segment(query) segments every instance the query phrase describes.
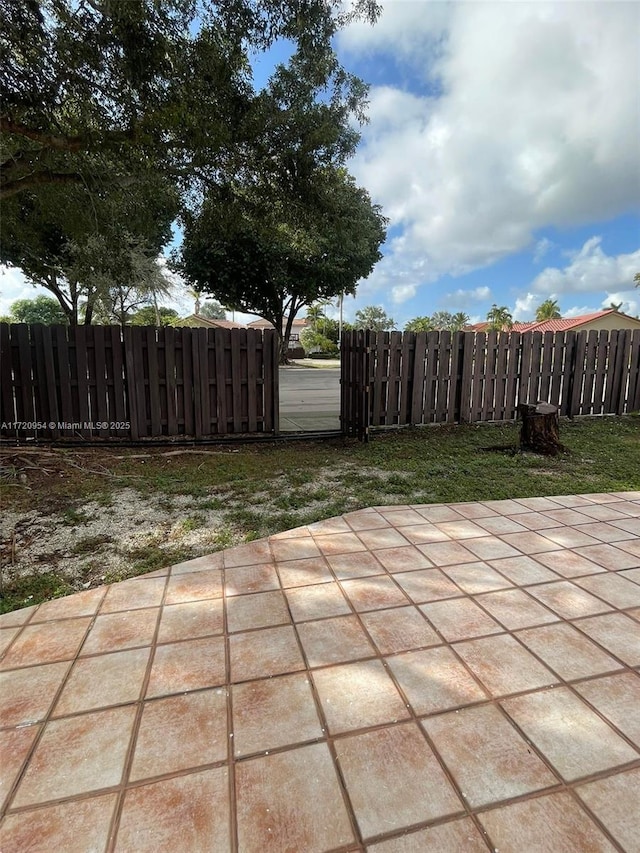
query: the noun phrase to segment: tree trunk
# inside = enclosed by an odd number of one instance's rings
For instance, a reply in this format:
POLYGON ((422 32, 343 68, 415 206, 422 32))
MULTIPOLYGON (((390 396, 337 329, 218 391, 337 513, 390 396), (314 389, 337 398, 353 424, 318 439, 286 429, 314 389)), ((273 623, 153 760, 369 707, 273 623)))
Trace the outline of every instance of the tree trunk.
POLYGON ((526 451, 552 456, 556 456, 559 453, 566 452, 566 448, 559 442, 559 423, 558 408, 548 403, 540 402, 536 404, 523 403, 518 405, 518 413, 522 420, 522 425, 520 435, 520 449, 526 451))

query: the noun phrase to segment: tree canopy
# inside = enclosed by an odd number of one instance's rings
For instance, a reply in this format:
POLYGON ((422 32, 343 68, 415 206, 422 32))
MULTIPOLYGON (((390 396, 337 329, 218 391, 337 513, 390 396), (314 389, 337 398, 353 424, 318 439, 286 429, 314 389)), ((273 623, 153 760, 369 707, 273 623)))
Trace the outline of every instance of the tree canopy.
POLYGON ((547 298, 536 308, 535 317, 537 322, 554 319, 561 319, 561 314, 557 300, 551 298, 547 298))
POLYGON ((39 295, 32 299, 22 299, 14 301, 10 306, 9 315, 6 319, 7 322, 32 324, 39 323, 48 325, 67 324, 67 319, 58 302, 54 298, 43 295, 39 295))
POLYGON ((206 300, 199 306, 199 315, 207 319, 215 320, 216 319, 225 319, 226 315, 225 308, 216 300, 206 300))
POLYGON ((355 313, 354 329, 370 330, 378 332, 392 330, 395 326, 395 322, 393 318, 389 317, 383 309, 379 306, 367 306, 355 313))
POLYGON ((470 322, 469 316, 463 312, 459 312, 452 314, 446 311, 439 311, 430 316, 425 316, 417 317, 407 322, 405 326, 405 331, 419 332, 438 331, 445 330, 454 332, 463 330, 470 322))
POLYGON ((513 326, 513 317, 506 306, 498 306, 494 303, 487 313, 486 319, 488 323, 488 329, 491 331, 497 331, 510 330, 513 326))

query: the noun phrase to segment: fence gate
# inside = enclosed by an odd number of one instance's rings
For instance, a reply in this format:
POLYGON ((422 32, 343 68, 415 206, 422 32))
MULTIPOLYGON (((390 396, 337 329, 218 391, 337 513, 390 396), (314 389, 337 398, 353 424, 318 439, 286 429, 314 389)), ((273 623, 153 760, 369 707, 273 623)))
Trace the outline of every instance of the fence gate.
POLYGON ((362 441, 368 441, 370 421, 371 356, 371 340, 373 333, 369 331, 348 331, 343 333, 341 344, 341 427, 343 435, 355 437, 362 441))

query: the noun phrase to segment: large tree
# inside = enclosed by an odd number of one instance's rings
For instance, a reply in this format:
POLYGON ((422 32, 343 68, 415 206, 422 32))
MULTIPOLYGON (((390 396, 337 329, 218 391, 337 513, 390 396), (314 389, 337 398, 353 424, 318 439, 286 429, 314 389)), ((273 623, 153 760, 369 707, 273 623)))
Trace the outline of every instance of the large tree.
POLYGON ((51 297, 40 295, 32 299, 22 299, 14 301, 10 306, 10 312, 5 321, 13 323, 25 323, 29 324, 40 323, 47 325, 65 324, 67 319, 58 302, 51 297))
POLYGON ((536 321, 540 322, 553 319, 561 319, 561 314, 558 302, 552 298, 547 298, 536 308, 535 317, 536 321))
POLYGON ((353 82, 336 61, 331 42, 338 29, 357 16, 374 21, 379 9, 373 0, 357 0, 349 9, 339 0, 153 0, 2 0, 0 7, 0 74, 4 83, 0 129, 3 135, 1 198, 5 198, 46 185, 60 186, 75 183, 91 188, 116 183, 133 185, 141 172, 159 170, 190 185, 197 169, 210 178, 221 156, 232 156, 246 131, 255 132, 249 56, 284 38, 293 43, 298 68, 317 87, 328 86, 330 95, 350 93, 353 82))
POLYGON ((511 314, 506 306, 499 306, 494 303, 487 313, 486 317, 489 331, 509 331, 513 326, 513 319, 511 314))
POLYGON ((395 322, 393 318, 389 317, 381 306, 367 306, 355 313, 354 329, 372 330, 377 332, 390 330, 395 327, 395 322))

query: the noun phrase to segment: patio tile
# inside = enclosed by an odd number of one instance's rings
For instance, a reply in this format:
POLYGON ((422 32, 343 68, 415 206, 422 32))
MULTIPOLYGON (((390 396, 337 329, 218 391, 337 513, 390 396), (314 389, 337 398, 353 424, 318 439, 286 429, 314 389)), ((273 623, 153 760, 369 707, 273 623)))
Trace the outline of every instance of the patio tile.
POLYGON ((508 635, 502 635, 495 637, 490 637, 457 643, 454 649, 492 696, 497 697, 543 687, 557 682, 557 677, 535 658, 512 637, 508 635))
POLYGON ((455 503, 450 505, 455 511, 465 518, 474 520, 494 517, 498 517, 497 513, 482 503, 470 502, 464 502, 462 503, 455 503))
POLYGON ((342 589, 351 602, 354 608, 358 612, 377 610, 408 604, 408 600, 406 596, 396 583, 389 576, 377 576, 342 581, 342 589))
POLYGON ((183 850, 192 853, 204 853, 208 851, 225 851, 230 849, 230 835, 228 773, 226 768, 220 767, 129 789, 126 793, 114 850, 120 853, 152 853, 183 850))
POLYGON ((621 576, 617 573, 607 573, 600 574, 575 580, 575 583, 595 595, 603 599, 610 604, 620 609, 640 606, 640 586, 632 581, 621 576))
POLYGON ((617 521, 624 518, 625 514, 620 512, 617 508, 617 505, 609 504, 605 505, 596 505, 581 507, 580 512, 592 518, 601 521, 617 521))
POLYGON ((313 671, 313 678, 330 731, 333 734, 405 719, 410 716, 401 697, 381 662, 368 660, 313 671), (354 696, 366 697, 366 701, 354 702, 354 696))
POLYGON ((0 628, 0 657, 7 649, 13 640, 21 630, 21 626, 14 627, 0 628))
POLYGON ((296 638, 295 632, 291 626, 284 626, 234 635, 229 638, 231 677, 232 682, 237 682, 302 670, 305 666, 296 638))
POLYGON ((307 526, 307 530, 312 534, 326 534, 348 532, 350 531, 349 526, 344 517, 340 516, 315 522, 307 526))
POLYGON ((549 667, 566 681, 589 677, 621 669, 621 664, 601 649, 571 625, 564 623, 558 623, 517 632, 517 637, 549 667))
POLYGON ((400 547, 408 545, 408 541, 399 531, 394 528, 382 529, 359 531, 358 536, 360 539, 370 551, 374 551, 378 549, 384 549, 400 547))
POLYGON ((538 511, 553 510, 558 508, 554 501, 545 497, 531 497, 529 498, 518 498, 517 502, 525 507, 529 510, 534 511, 538 511))
POLYGON ((476 520, 476 524, 487 532, 494 535, 500 535, 508 533, 526 532, 528 528, 517 522, 512 518, 507 518, 497 515, 492 517, 480 518, 476 520))
POLYGON ((271 547, 275 561, 280 562, 309 558, 320 557, 320 551, 310 535, 308 538, 304 538, 288 539, 271 541, 271 547))
POLYGON ((52 716, 57 717, 82 711, 93 710, 123 703, 137 701, 140 697, 150 655, 150 647, 100 655, 89 658, 81 658, 74 663, 64 688, 55 706, 52 716))
POLYGON ((566 619, 572 619, 608 611, 611 607, 583 590, 569 581, 560 581, 552 583, 534 586, 529 589, 530 594, 534 596, 558 615, 566 619))
POLYGON ((610 526, 614 527, 630 535, 625 538, 630 539, 634 537, 640 536, 640 517, 627 518, 618 520, 612 520, 610 526))
POLYGON ((323 557, 313 557, 279 563, 277 568, 280 576, 282 587, 286 588, 332 582, 334 579, 323 557))
POLYGON ((102 586, 92 589, 88 589, 74 594, 44 602, 38 607, 31 620, 31 624, 47 621, 94 615, 97 611, 107 591, 106 587, 102 586))
MULTIPOLYGON (((520 552, 515 548, 498 538, 491 536, 486 536, 482 538, 465 540, 465 547, 482 560, 494 560, 503 558, 520 556, 520 552)), ((515 535, 525 535, 523 534, 512 534, 515 535)))
POLYGON ((30 624, 25 627, 10 647, 0 665, 3 670, 70 659, 74 658, 84 639, 91 620, 89 616, 46 623, 30 624))
POLYGON ((640 585, 640 567, 632 569, 624 570, 617 573, 619 577, 623 577, 634 582, 635 583, 640 585))
POLYGON ((158 578, 135 578, 111 585, 108 589, 100 608, 101 614, 127 610, 140 609, 159 606, 162 602, 167 580, 166 576, 158 578))
POLYGON ((111 614, 99 615, 95 620, 81 649, 82 656, 121 650, 128 648, 150 645, 153 641, 160 612, 160 608, 147 608, 147 609, 119 612, 111 614))
POLYGON ((557 575, 542 566, 538 560, 534 560, 527 556, 521 556, 517 557, 489 561, 489 565, 497 570, 518 586, 524 586, 558 580, 557 575))
MULTIPOLYGON (((374 656, 376 652, 362 628, 357 616, 343 616, 316 621, 303 623, 297 626, 297 631, 310 667, 315 667, 350 661, 366 657, 374 656)), ((388 611, 393 614, 398 611, 388 611)), ((427 623, 423 620, 426 627, 427 623)))
POLYGON ((34 605, 29 607, 28 607, 2 614, 0 614, 0 628, 5 628, 25 625, 33 616, 39 605, 34 605))
MULTIPOLYGON (((613 545, 607 544, 578 547, 575 551, 607 569, 615 571, 628 568, 640 567, 640 556, 635 556, 627 551, 613 545)), ((625 543, 620 543, 622 547, 625 543)))
POLYGON ((535 753, 529 749, 527 743, 494 705, 464 709, 425 719, 421 723, 453 776, 465 800, 474 808, 546 788, 557 784, 557 780, 535 753))
POLYGON ((332 535, 320 535, 315 537, 315 541, 322 552, 325 556, 363 551, 366 551, 366 547, 355 533, 344 533, 332 535))
POLYGON ((510 499, 505 499, 501 500, 487 500, 482 502, 484 506, 502 515, 508 516, 512 515, 521 514, 527 512, 527 508, 518 502, 510 499))
POLYGON ((604 825, 626 853, 640 853, 640 835, 638 831, 638 816, 640 812, 640 768, 624 772, 577 787, 576 792, 581 799, 604 825))
POLYGON ((392 573, 416 570, 431 567, 432 563, 413 545, 409 545, 400 547, 377 550, 375 556, 388 572, 392 573))
POLYGON ((593 523, 582 525, 579 529, 594 539, 594 543, 582 543, 585 544, 598 544, 598 541, 608 543, 615 543, 620 541, 634 539, 633 534, 611 523, 605 522, 593 522, 593 523))
POLYGON ((447 641, 451 642, 503 631, 502 627, 498 624, 470 599, 464 598, 433 602, 421 605, 420 609, 447 641))
POLYGON ((215 569, 219 570, 223 568, 223 552, 217 552, 177 564, 171 567, 171 576, 176 576, 180 574, 187 574, 200 571, 207 571, 215 569))
MULTIPOLYGON (((403 534, 408 541, 416 545, 432 543, 433 542, 440 542, 449 541, 449 537, 433 523, 427 522, 417 525, 413 525, 403 529, 403 534)), ((454 516, 459 519, 459 516, 454 516)))
POLYGON ((572 551, 566 550, 562 551, 536 555, 536 559, 559 575, 565 578, 571 578, 594 574, 603 573, 606 571, 603 567, 572 551))
POLYGON ((414 607, 408 606, 383 611, 371 612, 362 615, 362 621, 381 654, 386 655, 412 649, 441 644, 441 640, 420 611, 414 607))
POLYGON ((630 500, 628 501, 623 501, 615 505, 615 508, 622 513, 631 517, 640 517, 640 502, 634 502, 630 500))
POLYGON ((412 509, 407 508, 402 510, 389 507, 379 511, 381 516, 388 522, 395 527, 404 527, 410 525, 419 524, 423 523, 424 519, 419 513, 412 509))
POLYGON ((639 753, 628 745, 623 739, 583 702, 566 687, 558 687, 547 690, 502 701, 502 706, 525 734, 567 782, 633 761, 639 757, 639 753))
POLYGON ((559 522, 538 512, 525 512, 517 516, 516 517, 517 522, 527 528, 527 529, 536 531, 551 528, 558 528, 559 522))
POLYGON ((598 544, 599 540, 590 535, 588 535, 584 529, 587 525, 583 525, 579 528, 563 526, 544 530, 541 535, 564 548, 569 548, 587 545, 598 544))
POLYGON ((387 658, 387 663, 417 716, 430 714, 468 705, 486 700, 488 695, 469 673, 448 647, 441 647, 418 651, 412 651, 387 658))
POLYGON ((620 731, 640 748, 640 674, 633 672, 624 672, 617 674, 587 681, 574 685, 576 690, 620 731))
POLYGON ((280 583, 274 565, 269 563, 251 566, 237 567, 225 570, 224 580, 225 594, 229 596, 275 590, 280 588, 280 583))
POLYGON ((488 611, 499 622, 509 630, 513 630, 558 621, 557 615, 548 610, 520 589, 507 589, 477 596, 475 601, 488 611))
POLYGON ((479 814, 479 819, 490 837, 492 849, 506 851, 560 851, 566 853, 612 853, 615 849, 597 826, 579 806, 568 793, 561 792, 513 804, 479 814))
POLYGON ((563 509, 547 510, 543 513, 546 517, 560 524, 568 526, 576 526, 588 523, 594 519, 582 511, 587 507, 581 507, 578 509, 567 508, 563 509))
MULTIPOLYGON (((478 560, 476 555, 465 548, 469 540, 465 540, 465 546, 450 540, 443 542, 432 542, 418 546, 420 551, 436 566, 441 566, 461 564, 467 562, 474 562, 478 560)), ((473 540, 477 542, 481 540, 473 540)))
POLYGON ((47 724, 18 788, 13 803, 14 808, 67 797, 116 785, 121 782, 125 759, 135 716, 135 706, 126 706, 53 721, 47 724))
POLYGON ((511 582, 505 579, 504 576, 495 571, 484 562, 478 562, 465 564, 458 566, 447 566, 442 569, 463 591, 469 594, 473 594, 508 588, 512 586, 511 582))
POLYGON ((222 584, 222 572, 218 570, 210 570, 177 575, 170 577, 166 593, 165 604, 174 604, 197 600, 219 598, 223 595, 222 584))
POLYGON ((45 718, 69 670, 70 661, 48 664, 0 673, 0 696, 2 700, 0 707, 0 727, 27 725, 45 718))
POLYGON ((352 612, 337 583, 323 584, 286 590, 286 595, 294 621, 298 622, 348 614, 352 612))
POLYGON ((551 496, 548 498, 558 505, 570 508, 578 507, 586 505, 591 505, 592 502, 583 496, 573 495, 569 495, 567 496, 551 496))
POLYGON ((229 598, 226 603, 228 631, 232 633, 242 631, 273 626, 291 622, 286 600, 281 591, 267 592, 237 596, 229 598))
POLYGON ((380 514, 376 511, 371 509, 363 511, 357 511, 345 514, 344 518, 347 522, 350 529, 356 531, 381 528, 387 528, 391 526, 389 522, 380 514))
POLYGON ((616 503, 620 500, 628 498, 624 497, 629 495, 629 493, 590 493, 581 496, 586 498, 591 504, 616 503))
POLYGON ((550 540, 544 535, 531 530, 526 532, 507 534, 502 535, 502 540, 527 555, 531 555, 560 550, 562 546, 550 540))
POLYGON ((347 737, 336 741, 335 746, 338 760, 361 833, 364 839, 422 822, 461 812, 462 804, 416 724, 408 723, 393 727, 347 737))
POLYGON ((318 853, 352 843, 354 837, 331 756, 325 743, 302 747, 282 753, 253 759, 239 763, 236 768, 236 786, 238 833, 238 849, 245 853, 263 853, 267 850, 278 851, 290 850, 318 853))
POLYGON ((168 605, 163 608, 158 636, 158 643, 172 642, 222 633, 224 628, 222 599, 210 599, 173 605, 168 605))
POLYGON ((148 701, 144 703, 129 780, 138 780, 198 767, 207 764, 226 760, 228 746, 226 689, 218 688, 182 695, 148 701))
POLYGON ((618 543, 616 547, 632 555, 640 557, 640 538, 636 539, 630 540, 625 540, 618 543))
POLYGON ((630 666, 640 666, 640 625, 632 619, 623 614, 615 613, 581 620, 576 622, 576 626, 608 651, 630 666))
POLYGON ((394 579, 414 602, 423 603, 462 595, 462 591, 439 569, 428 569, 395 574, 394 579))
POLYGON ((366 551, 356 553, 335 555, 326 558, 336 577, 341 580, 356 577, 362 577, 380 574, 385 571, 379 561, 380 555, 385 552, 380 551, 374 556, 366 551))
MULTIPOLYGON (((2 769, 0 776, 0 809, 3 805, 20 773, 34 742, 40 731, 40 726, 34 725, 0 732, 0 765, 2 769)), ((0 849, 7 851, 3 845, 0 849)))
POLYGON ((464 853, 486 853, 487 847, 483 840, 481 835, 470 818, 463 818, 425 829, 401 835, 391 839, 367 846, 367 853, 443 853, 443 851, 464 851, 464 853))
POLYGON ((293 539, 308 539, 312 536, 308 526, 304 525, 279 532, 268 537, 270 542, 293 539))
POLYGON ((462 520, 463 516, 458 512, 448 506, 441 505, 429 506, 430 505, 423 506, 417 505, 413 507, 421 516, 431 522, 450 521, 462 520))
POLYGON ((470 520, 466 519, 458 521, 442 522, 437 522, 436 526, 454 540, 472 538, 476 538, 488 535, 487 530, 470 520))
POLYGON ((156 648, 146 694, 147 698, 183 692, 219 685, 225 683, 225 658, 223 637, 213 637, 163 645, 156 648))
POLYGON ((268 540, 259 540, 230 548, 224 551, 224 567, 227 569, 239 566, 257 565, 272 562, 272 554, 268 540))
POLYGON ((8 815, 0 829, 0 848, 8 853, 20 851, 50 851, 57 850, 66 853, 83 853, 106 850, 111 820, 117 800, 115 793, 86 800, 68 802, 15 814, 8 815))
POLYGON ((233 746, 235 756, 244 756, 261 751, 270 750, 323 737, 323 731, 321 727, 308 678, 305 672, 291 675, 259 680, 232 686, 232 692, 234 737, 233 746))

